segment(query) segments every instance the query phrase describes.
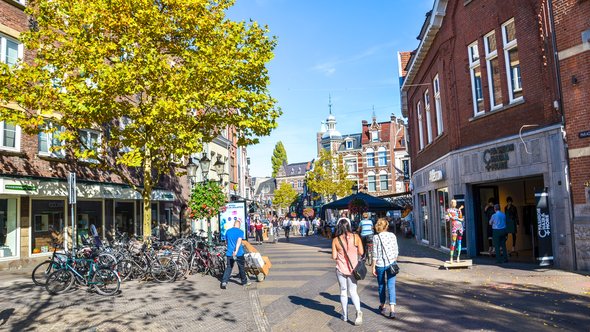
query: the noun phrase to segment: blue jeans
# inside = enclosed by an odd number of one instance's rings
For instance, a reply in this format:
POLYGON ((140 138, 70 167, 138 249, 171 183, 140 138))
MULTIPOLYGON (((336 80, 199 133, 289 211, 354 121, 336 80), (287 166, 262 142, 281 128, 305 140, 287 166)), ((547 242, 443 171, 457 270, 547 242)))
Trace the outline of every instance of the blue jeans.
POLYGON ((237 262, 238 267, 239 271, 239 275, 242 283, 244 286, 248 280, 245 271, 245 256, 238 256, 235 260, 230 256, 226 256, 226 268, 223 275, 222 279, 222 283, 227 283, 231 277, 231 273, 233 269, 234 263, 237 262))
POLYGON ((390 271, 388 266, 382 267, 377 266, 376 268, 378 285, 379 298, 381 304, 385 304, 386 296, 386 290, 389 294, 389 305, 396 305, 396 295, 395 288, 396 276, 391 275, 390 271))

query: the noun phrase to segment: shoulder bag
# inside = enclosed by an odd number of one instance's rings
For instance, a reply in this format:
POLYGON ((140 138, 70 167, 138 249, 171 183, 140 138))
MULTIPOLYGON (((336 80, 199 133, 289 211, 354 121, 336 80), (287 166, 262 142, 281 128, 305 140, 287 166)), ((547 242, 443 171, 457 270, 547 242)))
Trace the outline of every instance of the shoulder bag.
MULTIPOLYGON (((390 275, 395 276, 399 273, 400 270, 399 267, 395 261, 389 266, 390 275)), ((384 246, 381 238, 379 233, 378 237, 380 241, 382 254, 386 257, 388 262, 389 262, 389 259, 384 249, 384 246)))
MULTIPOLYGON (((364 280, 367 273, 367 269, 365 265, 364 259, 360 258, 357 263, 356 267, 353 267, 349 257, 345 248, 339 236, 338 235, 338 240, 345 254, 345 256, 352 270, 352 274, 355 279, 358 280, 364 280)), ((356 238, 355 236, 355 240, 356 242, 356 238)))

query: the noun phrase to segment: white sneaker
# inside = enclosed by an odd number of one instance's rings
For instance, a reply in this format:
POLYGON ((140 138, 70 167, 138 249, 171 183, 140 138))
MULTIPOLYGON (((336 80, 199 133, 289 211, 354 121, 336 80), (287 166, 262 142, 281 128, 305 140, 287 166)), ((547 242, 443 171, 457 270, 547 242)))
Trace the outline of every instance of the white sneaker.
POLYGON ((347 316, 343 314, 342 316, 341 314, 341 319, 346 322, 348 321, 348 320, 347 316))
POLYGON ((358 311, 356 317, 354 324, 357 326, 361 325, 363 321, 363 320, 362 316, 363 318, 362 312, 358 311))

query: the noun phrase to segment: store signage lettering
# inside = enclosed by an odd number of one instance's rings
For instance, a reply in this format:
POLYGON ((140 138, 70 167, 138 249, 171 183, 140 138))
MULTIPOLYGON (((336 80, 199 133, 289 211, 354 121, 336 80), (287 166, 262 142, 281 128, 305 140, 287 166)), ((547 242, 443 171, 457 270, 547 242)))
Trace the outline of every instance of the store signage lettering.
POLYGON ((550 236, 551 233, 550 218, 548 214, 543 212, 540 208, 537 208, 538 234, 539 238, 544 238, 548 236, 550 236))
POLYGON ((588 131, 583 131, 578 133, 579 138, 590 138, 590 130, 586 130, 588 131))
POLYGON ((37 187, 33 185, 28 185, 20 184, 22 185, 10 184, 6 184, 4 189, 11 190, 29 191, 33 191, 37 190, 37 187))
POLYGON ((443 172, 440 170, 431 170, 429 173, 429 180, 430 182, 434 182, 439 181, 443 179, 443 172))
POLYGON ((500 170, 508 168, 509 152, 513 152, 515 148, 514 144, 509 144, 503 146, 487 149, 483 152, 483 159, 486 166, 486 171, 493 171, 500 170))

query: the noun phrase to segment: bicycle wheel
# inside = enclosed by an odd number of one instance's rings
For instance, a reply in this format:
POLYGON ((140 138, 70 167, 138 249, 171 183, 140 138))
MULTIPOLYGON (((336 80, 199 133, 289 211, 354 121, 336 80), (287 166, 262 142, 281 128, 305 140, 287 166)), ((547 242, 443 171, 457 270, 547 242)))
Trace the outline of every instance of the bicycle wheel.
POLYGON ((47 278, 46 282, 45 287, 48 292, 53 295, 65 292, 69 290, 74 282, 75 278, 72 272, 66 269, 58 269, 51 273, 47 278))
POLYGON ((31 277, 35 285, 42 286, 46 284, 47 277, 54 271, 59 268, 59 264, 58 264, 51 260, 47 260, 37 265, 33 270, 31 277))
POLYGON ((117 263, 117 267, 116 269, 122 281, 127 281, 135 277, 134 275, 135 265, 133 261, 128 259, 123 259, 117 263))
POLYGON ((110 296, 114 295, 119 291, 120 285, 120 280, 117 274, 112 270, 108 268, 98 268, 95 272, 92 278, 92 283, 95 289, 99 294, 104 295, 110 296))
POLYGON ((190 270, 188 261, 185 257, 180 254, 176 254, 174 257, 174 262, 177 264, 178 270, 177 278, 186 278, 188 275, 190 270))
POLYGON ((105 267, 113 269, 117 266, 117 261, 116 257, 112 254, 104 252, 100 253, 97 257, 97 262, 100 267, 105 267))
POLYGON ((151 274, 154 279, 159 282, 171 282, 175 280, 178 270, 177 264, 169 257, 164 256, 160 256, 155 259, 152 263, 151 270, 151 274))

